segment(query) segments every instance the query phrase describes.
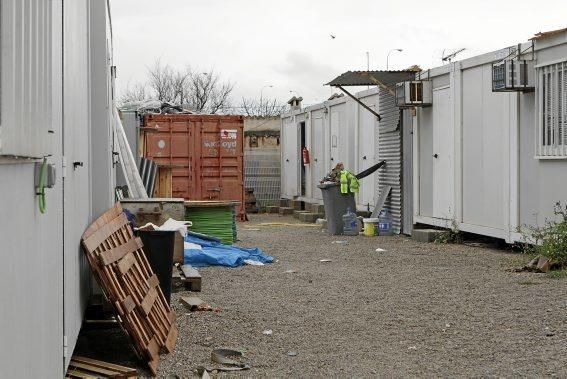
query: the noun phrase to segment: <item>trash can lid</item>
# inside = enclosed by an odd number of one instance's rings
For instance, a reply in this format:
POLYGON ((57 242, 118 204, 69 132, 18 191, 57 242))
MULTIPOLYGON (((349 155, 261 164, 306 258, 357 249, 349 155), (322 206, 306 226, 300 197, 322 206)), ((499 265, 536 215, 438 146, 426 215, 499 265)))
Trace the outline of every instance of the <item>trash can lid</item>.
POLYGON ((322 183, 317 185, 318 188, 322 189, 326 189, 332 187, 339 186, 339 184, 338 183, 328 182, 326 183, 322 183))

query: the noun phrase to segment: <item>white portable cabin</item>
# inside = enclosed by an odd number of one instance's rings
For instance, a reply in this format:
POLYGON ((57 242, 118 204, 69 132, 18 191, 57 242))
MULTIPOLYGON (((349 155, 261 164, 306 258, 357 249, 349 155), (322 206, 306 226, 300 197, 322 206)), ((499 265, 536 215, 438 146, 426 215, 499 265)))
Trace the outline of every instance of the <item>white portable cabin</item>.
MULTIPOLYGON (((555 202, 567 200, 567 72, 567 29, 537 34, 531 41, 422 72, 416 78, 430 80, 432 85, 432 106, 418 108, 414 120, 414 222, 443 227, 457 227, 463 231, 504 239, 508 242, 523 241, 522 227, 543 225, 546 219, 554 218, 553 209, 555 202), (493 85, 502 88, 501 83, 493 83, 493 65, 502 67, 505 60, 526 60, 526 73, 533 90, 518 88, 505 92, 493 91, 493 85)), ((514 63, 506 67, 518 67, 514 63)))
POLYGON ((0 5, 0 100, 0 201, 2 212, 0 219, 0 249, 2 260, 0 267, 0 299, 2 303, 0 330, 0 373, 5 378, 62 378, 74 350, 91 287, 89 266, 80 248, 80 238, 86 227, 114 202, 114 181, 112 131, 113 85, 112 54, 109 7, 108 1, 67 0, 1 0, 0 5), (55 169, 53 187, 45 189, 46 206, 45 213, 40 212, 34 171, 45 158, 55 169))
POLYGON ((356 196, 357 211, 374 211, 382 192, 387 188, 391 189, 383 205, 391 211, 393 232, 410 234, 413 226, 412 202, 403 199, 412 199, 412 122, 410 110, 400 110, 395 103, 395 85, 398 81, 409 80, 415 76, 415 70, 399 71, 348 71, 327 84, 339 88, 348 95, 302 109, 296 110, 282 116, 282 198, 322 203, 321 191, 317 187, 322 177, 339 162, 343 162, 346 168, 356 174, 382 161, 387 162, 378 171, 361 180, 360 191, 356 196), (301 151, 304 145, 309 150, 311 163, 303 168, 301 151), (344 87, 370 86, 375 87, 352 95, 344 87))
MULTIPOLYGON (((317 186, 325 175, 339 162, 343 162, 346 168, 355 173, 363 170, 377 163, 375 132, 378 124, 376 118, 348 97, 340 96, 327 101, 282 115, 281 142, 282 160, 282 198, 302 200, 311 203, 322 203, 322 192, 317 186), (309 150, 310 164, 303 166, 302 153, 303 145, 309 150)), ((362 210, 373 209, 374 204, 375 186, 377 175, 365 180, 361 184, 360 192, 356 197, 357 209, 362 210)), ((360 99, 374 109, 378 109, 378 89, 374 88, 356 94, 360 99)))

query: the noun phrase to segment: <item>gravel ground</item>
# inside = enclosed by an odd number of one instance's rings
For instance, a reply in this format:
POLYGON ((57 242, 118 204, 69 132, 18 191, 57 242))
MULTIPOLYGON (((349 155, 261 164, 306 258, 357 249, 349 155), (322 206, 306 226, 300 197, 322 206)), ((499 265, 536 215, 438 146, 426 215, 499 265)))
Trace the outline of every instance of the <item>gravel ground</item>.
POLYGON ((180 333, 174 353, 162 356, 159 375, 193 376, 196 366, 211 366, 210 355, 212 349, 222 347, 243 350, 252 370, 236 373, 219 373, 220 376, 285 377, 360 377, 391 376, 397 377, 436 376, 556 376, 567 377, 567 280, 550 278, 542 274, 510 272, 510 268, 522 266, 527 257, 505 251, 462 245, 419 244, 404 236, 384 237, 360 237, 328 236, 318 228, 302 226, 257 227, 260 222, 297 222, 291 217, 256 215, 249 222, 239 225, 240 246, 259 246, 279 262, 261 267, 248 266, 234 269, 215 267, 200 269, 204 283, 199 297, 222 311, 188 313, 177 299, 188 292, 174 293, 172 303, 178 314, 180 333), (338 240, 348 240, 348 245, 332 244, 338 240), (297 352, 297 356, 287 356, 289 351, 297 352), (331 259, 330 263, 321 263, 320 259, 331 259), (269 329, 273 331, 272 335, 262 334, 269 329), (386 251, 376 253, 378 246, 386 251))

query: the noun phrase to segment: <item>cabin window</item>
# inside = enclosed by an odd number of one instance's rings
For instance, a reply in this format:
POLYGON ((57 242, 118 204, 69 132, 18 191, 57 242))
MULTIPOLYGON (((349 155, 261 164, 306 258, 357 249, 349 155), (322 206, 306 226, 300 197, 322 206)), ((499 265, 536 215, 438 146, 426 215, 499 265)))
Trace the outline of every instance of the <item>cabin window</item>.
POLYGON ((538 67, 536 88, 537 92, 536 99, 537 103, 536 128, 537 126, 536 137, 536 156, 539 158, 567 158, 567 61, 556 63, 538 67))

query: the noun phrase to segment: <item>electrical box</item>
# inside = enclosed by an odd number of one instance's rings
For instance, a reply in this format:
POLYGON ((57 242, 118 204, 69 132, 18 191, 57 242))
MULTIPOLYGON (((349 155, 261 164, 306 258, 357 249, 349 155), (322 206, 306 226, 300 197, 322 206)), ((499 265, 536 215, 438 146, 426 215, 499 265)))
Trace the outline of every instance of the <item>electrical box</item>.
POLYGON ((432 82, 429 80, 415 80, 413 81, 407 81, 396 84, 396 105, 401 108, 410 107, 432 106, 432 82))
POLYGON ((492 91, 495 92, 522 91, 533 91, 535 88, 535 74, 534 61, 528 60, 506 60, 492 65, 492 91))

